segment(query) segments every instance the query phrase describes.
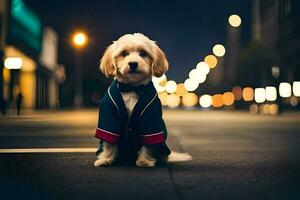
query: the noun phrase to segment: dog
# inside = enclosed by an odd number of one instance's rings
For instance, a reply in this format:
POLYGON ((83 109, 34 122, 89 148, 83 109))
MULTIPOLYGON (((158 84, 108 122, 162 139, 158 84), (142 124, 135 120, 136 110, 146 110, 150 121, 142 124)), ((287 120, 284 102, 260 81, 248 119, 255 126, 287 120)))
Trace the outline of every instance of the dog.
POLYGON ((152 76, 160 77, 168 70, 169 66, 168 61, 164 53, 156 43, 141 33, 122 35, 118 40, 114 41, 106 50, 100 62, 100 69, 106 76, 114 79, 104 96, 100 102, 98 127, 96 131, 95 137, 100 139, 100 146, 97 152, 99 158, 94 162, 94 166, 106 166, 121 160, 129 160, 135 162, 136 166, 141 167, 152 167, 159 163, 164 163, 170 159, 171 152, 166 144, 167 134, 167 130, 162 115, 162 110, 160 101, 152 82, 152 76))

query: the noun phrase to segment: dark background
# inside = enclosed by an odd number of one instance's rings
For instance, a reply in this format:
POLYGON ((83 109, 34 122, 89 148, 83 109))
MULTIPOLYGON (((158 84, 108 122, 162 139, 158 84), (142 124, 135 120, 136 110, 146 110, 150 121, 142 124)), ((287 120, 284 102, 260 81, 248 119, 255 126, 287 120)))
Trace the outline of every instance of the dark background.
POLYGON ((73 91, 73 80, 71 74, 74 63, 74 49, 71 44, 71 36, 77 30, 83 30, 87 32, 89 37, 89 45, 84 49, 83 66, 83 90, 86 104, 90 104, 90 95, 95 91, 102 91, 107 87, 108 81, 98 70, 98 63, 101 56, 106 47, 114 40, 126 33, 142 32, 152 39, 157 41, 161 48, 165 51, 170 63, 170 69, 167 73, 168 79, 172 79, 178 82, 183 82, 188 76, 188 72, 211 51, 214 44, 219 43, 225 44, 227 20, 229 15, 236 13, 240 15, 242 19, 242 44, 246 44, 250 36, 251 0, 228 1, 224 0, 205 1, 139 1, 135 0, 127 1, 116 0, 108 1, 98 1, 94 0, 84 1, 30 0, 25 1, 41 16, 44 21, 55 29, 59 35, 59 62, 65 65, 67 69, 67 81, 62 87, 64 103, 72 102, 72 97, 68 91, 73 91))

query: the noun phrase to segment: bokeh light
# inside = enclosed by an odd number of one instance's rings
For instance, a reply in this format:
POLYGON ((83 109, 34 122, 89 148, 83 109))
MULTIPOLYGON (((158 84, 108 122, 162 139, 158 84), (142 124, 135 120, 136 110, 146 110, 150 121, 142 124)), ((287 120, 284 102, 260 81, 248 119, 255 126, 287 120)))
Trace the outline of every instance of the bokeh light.
POLYGON ((207 63, 210 68, 215 68, 216 67, 218 62, 216 57, 213 55, 209 55, 205 57, 204 62, 207 63))
POLYGON ((198 98, 196 94, 194 93, 186 93, 182 98, 182 104, 187 107, 195 106, 197 104, 198 100, 198 98))
POLYGON ((182 96, 183 96, 188 92, 185 87, 183 83, 180 83, 177 85, 176 94, 181 97, 182 96))
POLYGON ((225 92, 223 95, 223 101, 224 105, 230 106, 231 105, 234 103, 234 96, 232 92, 225 92))
POLYGON ((218 56, 216 57, 221 57, 225 55, 226 51, 224 46, 221 44, 217 44, 213 47, 213 51, 214 55, 218 56))
POLYGON ((266 89, 266 100, 269 101, 275 101, 277 98, 277 92, 276 87, 271 86, 267 86, 266 89))
POLYGON ((279 93, 281 97, 286 98, 291 96, 291 84, 287 82, 283 82, 279 84, 279 93))
POLYGON ((161 92, 163 93, 158 93, 158 96, 160 100, 162 105, 165 106, 167 105, 167 101, 168 93, 166 92, 161 92))
POLYGON ((178 95, 174 94, 170 94, 167 96, 166 103, 170 108, 175 108, 179 106, 180 102, 180 97, 178 95))
POLYGON ((234 98, 237 102, 238 101, 242 99, 242 88, 239 86, 235 86, 234 88, 233 86, 232 93, 234 94, 234 98))
POLYGON ((300 97, 300 81, 294 81, 293 84, 293 93, 296 97, 300 97))
POLYGON ((279 106, 276 104, 271 104, 269 107, 269 114, 273 115, 277 115, 279 112, 279 106))
POLYGON ((232 15, 228 18, 228 20, 229 24, 234 27, 239 27, 241 24, 241 19, 239 15, 234 14, 232 15))
POLYGON ((266 95, 265 92, 265 88, 256 88, 254 93, 255 97, 256 104, 257 103, 261 103, 265 102, 266 98, 265 100, 266 95))
POLYGON ((22 65, 23 65, 23 61, 21 57, 9 57, 4 60, 4 64, 5 68, 10 69, 21 69, 22 65))
POLYGON ((206 74, 202 73, 199 69, 194 69, 192 70, 191 70, 189 74, 189 78, 196 82, 201 83, 205 82, 206 78, 206 74))
POLYGON ((199 100, 199 103, 201 107, 206 108, 210 107, 212 104, 212 97, 210 95, 206 94, 204 95, 202 95, 199 100))
POLYGON ((196 69, 200 71, 200 73, 206 75, 210 72, 210 68, 208 64, 205 62, 202 61, 200 62, 196 65, 196 69))
POLYGON ((256 104, 251 104, 249 107, 249 112, 253 114, 254 114, 258 113, 259 109, 258 105, 256 104))
POLYGON ((177 83, 175 81, 171 80, 167 81, 167 82, 165 86, 165 90, 169 93, 173 93, 176 92, 177 87, 177 83))
POLYGON ((223 95, 221 94, 216 94, 212 96, 212 105, 213 107, 218 108, 223 106, 223 95))
POLYGON ((298 98, 296 96, 292 96, 290 99, 290 102, 291 106, 296 107, 298 104, 298 98))
POLYGON ((196 90, 198 88, 199 84, 198 82, 191 79, 186 79, 184 83, 184 85, 186 89, 186 90, 191 92, 196 90))
POLYGON ((244 101, 253 101, 254 97, 254 90, 250 87, 245 87, 243 90, 242 94, 244 101))

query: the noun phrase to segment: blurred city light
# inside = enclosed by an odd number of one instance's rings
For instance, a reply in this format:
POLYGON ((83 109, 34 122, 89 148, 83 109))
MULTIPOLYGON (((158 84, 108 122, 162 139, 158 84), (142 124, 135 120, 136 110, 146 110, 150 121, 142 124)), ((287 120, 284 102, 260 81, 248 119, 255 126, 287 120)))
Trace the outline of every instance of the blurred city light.
POLYGON ((223 105, 223 95, 221 94, 216 94, 212 96, 212 106, 216 108, 224 106, 223 105))
POLYGON ((255 97, 255 101, 258 103, 262 103, 265 102, 266 98, 264 97, 266 97, 265 88, 256 88, 254 93, 255 97))
POLYGON ((183 83, 180 83, 177 85, 176 94, 181 97, 182 96, 183 96, 188 92, 185 87, 183 83))
POLYGON ((259 109, 258 105, 256 104, 251 104, 249 108, 249 112, 253 114, 254 114, 258 113, 259 109))
POLYGON ((239 15, 234 14, 232 15, 228 18, 228 20, 229 24, 234 27, 239 27, 241 24, 241 19, 239 15))
POLYGON ((77 32, 73 35, 72 39, 73 43, 75 46, 76 47, 80 47, 78 48, 84 47, 87 43, 87 37, 86 33, 82 32, 77 32))
POLYGON ((167 82, 165 86, 165 90, 169 93, 175 93, 177 88, 177 83, 175 81, 171 80, 167 81, 167 82))
POLYGON ((184 106, 188 107, 195 106, 197 103, 198 102, 198 98, 196 94, 194 93, 186 93, 182 98, 182 102, 184 106))
POLYGON ((186 79, 184 83, 184 85, 186 89, 186 90, 191 92, 196 90, 198 88, 199 84, 198 82, 191 79, 186 79))
POLYGON ((212 97, 210 95, 206 94, 207 95, 202 95, 199 100, 199 103, 201 107, 206 108, 210 107, 212 104, 212 97))
POLYGON ((231 105, 234 103, 234 96, 232 92, 225 92, 222 97, 223 97, 223 101, 224 105, 230 106, 231 105))
POLYGON ((296 97, 300 97, 300 81, 294 81, 293 84, 293 93, 296 97))
POLYGON ((170 94, 167 96, 166 103, 169 107, 174 108, 178 107, 180 103, 180 97, 178 95, 174 94, 170 94))
POLYGON ((277 91, 276 87, 271 86, 267 86, 265 90, 266 94, 266 100, 269 101, 276 101, 277 97, 277 91))
POLYGON ((161 92, 163 93, 158 93, 158 96, 160 100, 162 105, 165 106, 167 105, 167 101, 168 93, 166 92, 161 92))
POLYGON ((276 104, 271 104, 269 107, 269 114, 274 115, 278 114, 279 110, 279 106, 276 104))
POLYGON ((235 86, 234 88, 233 86, 232 93, 234 94, 234 98, 237 102, 238 101, 242 99, 242 88, 239 86, 235 86))
POLYGON ((196 69, 200 71, 201 74, 206 75, 210 72, 210 68, 208 64, 205 62, 202 61, 200 62, 196 65, 196 69))
POLYGON ((296 96, 292 96, 290 99, 290 104, 294 107, 296 107, 298 104, 298 98, 296 96))
POLYGON ((201 70, 199 70, 198 68, 196 69, 191 70, 189 74, 189 78, 196 82, 201 83, 205 82, 206 78, 206 74, 202 73, 201 70))
POLYGON ((167 82, 167 78, 165 74, 161 75, 163 76, 157 77, 153 76, 152 79, 152 81, 156 90, 158 91, 156 92, 163 92, 165 90, 165 86, 167 82))
POLYGON ((286 98, 291 96, 291 84, 287 82, 283 82, 279 84, 279 92, 280 96, 286 98))
POLYGON ((219 56, 217 57, 221 57, 224 56, 226 51, 224 46, 220 44, 216 44, 213 48, 213 51, 214 55, 219 56))
POLYGON ((273 66, 271 69, 272 76, 275 78, 278 78, 280 74, 280 68, 276 66, 273 66))
POLYGON ((250 87, 245 87, 243 90, 242 94, 244 101, 252 101, 254 98, 254 90, 250 87))
POLYGON ((210 68, 215 68, 217 65, 217 58, 213 55, 209 55, 205 57, 204 62, 207 63, 210 68))
POLYGON ((4 60, 4 64, 5 68, 10 69, 21 69, 23 64, 23 61, 21 57, 9 57, 4 60))

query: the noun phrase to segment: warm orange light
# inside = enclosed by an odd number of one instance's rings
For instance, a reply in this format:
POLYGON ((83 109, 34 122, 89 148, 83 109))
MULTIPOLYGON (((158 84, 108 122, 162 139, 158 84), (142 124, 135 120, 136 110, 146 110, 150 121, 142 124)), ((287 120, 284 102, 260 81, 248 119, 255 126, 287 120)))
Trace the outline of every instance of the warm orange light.
POLYGON ((269 114, 273 115, 277 115, 279 111, 279 106, 276 104, 271 104, 269 107, 269 114))
POLYGON ((183 83, 180 83, 177 85, 176 94, 181 97, 182 96, 183 96, 188 92, 185 87, 183 83))
POLYGON ((234 99, 238 101, 242 99, 242 88, 238 86, 234 86, 236 87, 233 87, 232 92, 234 95, 234 99))
POLYGON ((250 113, 254 114, 258 113, 259 108, 257 104, 252 104, 251 106, 250 104, 249 111, 250 113))
POLYGON ((87 35, 83 32, 78 32, 74 34, 72 38, 72 41, 75 46, 76 47, 80 48, 86 46, 87 42, 88 38, 87 40, 87 35))
POLYGON ((204 62, 208 64, 210 68, 215 68, 217 64, 217 58, 213 55, 209 55, 205 57, 204 62))
POLYGON ((167 101, 168 93, 166 92, 160 92, 162 93, 158 93, 158 96, 160 100, 162 105, 165 106, 167 105, 167 101))
POLYGON ((254 90, 250 87, 245 87, 243 90, 242 95, 244 100, 247 101, 253 101, 254 95, 254 90))
POLYGON ((223 95, 223 101, 224 105, 230 106, 231 105, 234 103, 234 96, 232 92, 225 92, 223 95))
POLYGON ((220 94, 215 94, 217 95, 213 95, 212 98, 212 106, 218 108, 218 107, 222 107, 223 105, 223 96, 220 94))
POLYGON ((196 94, 194 93, 189 93, 185 94, 182 98, 182 102, 184 106, 188 107, 195 106, 198 102, 198 98, 196 94))

